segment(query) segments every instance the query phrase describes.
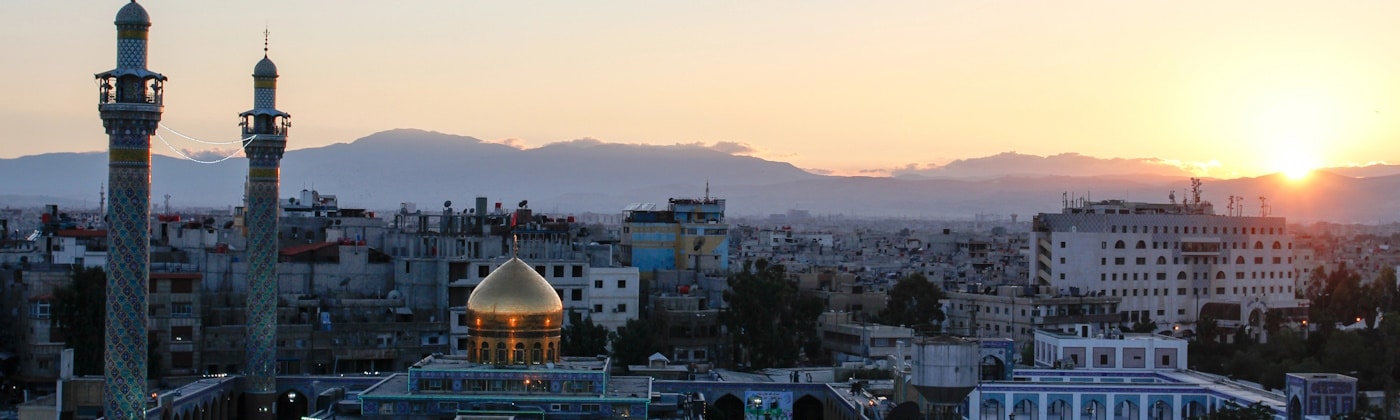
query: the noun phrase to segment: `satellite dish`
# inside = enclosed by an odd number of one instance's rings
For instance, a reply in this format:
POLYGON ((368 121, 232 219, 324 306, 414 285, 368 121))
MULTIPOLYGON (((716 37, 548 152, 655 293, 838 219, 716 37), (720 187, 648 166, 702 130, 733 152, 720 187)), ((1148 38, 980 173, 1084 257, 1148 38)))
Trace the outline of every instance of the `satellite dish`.
POLYGON ((518 203, 518 207, 521 208, 527 208, 528 202, 528 200, 523 200, 518 203))
POLYGON ((705 242, 705 237, 703 236, 698 236, 694 242, 693 252, 694 251, 698 251, 704 246, 705 242))
POLYGON ((468 209, 468 214, 473 214, 475 213, 475 209, 473 207, 472 209, 468 209))
POLYGON ((449 208, 452 206, 452 202, 449 200, 448 200, 444 202, 443 207, 448 208, 449 208))

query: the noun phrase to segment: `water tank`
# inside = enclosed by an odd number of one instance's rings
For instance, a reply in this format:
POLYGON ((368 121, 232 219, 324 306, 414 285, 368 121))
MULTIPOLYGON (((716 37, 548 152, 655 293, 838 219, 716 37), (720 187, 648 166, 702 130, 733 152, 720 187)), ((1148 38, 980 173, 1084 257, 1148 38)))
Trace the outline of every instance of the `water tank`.
POLYGON ((979 371, 980 345, 975 341, 949 336, 919 337, 912 342, 913 369, 909 382, 928 401, 937 405, 952 405, 961 404, 970 391, 978 385, 979 371))

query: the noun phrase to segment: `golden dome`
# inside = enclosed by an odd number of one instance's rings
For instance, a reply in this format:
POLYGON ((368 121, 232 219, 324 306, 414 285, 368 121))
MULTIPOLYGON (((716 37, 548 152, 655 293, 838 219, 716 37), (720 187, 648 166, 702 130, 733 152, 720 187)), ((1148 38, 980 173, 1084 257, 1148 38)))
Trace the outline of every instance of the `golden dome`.
POLYGON ((563 306, 558 294, 548 282, 531 267, 518 258, 513 258, 487 276, 472 292, 467 302, 466 308, 468 312, 483 315, 556 315, 562 320, 563 306))

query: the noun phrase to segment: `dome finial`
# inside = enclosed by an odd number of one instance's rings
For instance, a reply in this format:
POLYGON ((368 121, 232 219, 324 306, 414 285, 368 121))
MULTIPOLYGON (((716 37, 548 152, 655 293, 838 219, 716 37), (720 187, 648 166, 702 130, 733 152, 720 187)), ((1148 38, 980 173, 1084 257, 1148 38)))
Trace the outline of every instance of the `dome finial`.
MULTIPOLYGON (((265 25, 264 36, 264 53, 265 59, 268 55, 268 50, 270 31, 265 25)), ((132 0, 133 2, 136 0, 132 0)))

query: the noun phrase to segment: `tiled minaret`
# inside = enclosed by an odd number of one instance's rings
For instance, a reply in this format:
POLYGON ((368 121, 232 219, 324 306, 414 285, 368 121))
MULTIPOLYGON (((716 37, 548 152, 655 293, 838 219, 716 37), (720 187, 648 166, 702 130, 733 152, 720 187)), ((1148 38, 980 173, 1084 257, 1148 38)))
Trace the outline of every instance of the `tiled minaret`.
POLYGON ((276 66, 268 57, 265 40, 264 57, 254 67, 254 108, 241 114, 242 137, 249 139, 244 149, 249 162, 246 196, 246 217, 248 241, 248 273, 246 358, 245 418, 272 418, 277 392, 275 385, 277 285, 279 174, 280 161, 283 156, 289 124, 289 115, 276 109, 276 80, 278 76, 276 66))
POLYGON ((147 362, 147 285, 149 272, 150 138, 157 128, 162 114, 162 87, 165 77, 147 69, 147 40, 150 21, 147 11, 133 0, 118 11, 115 21, 117 32, 117 64, 115 69, 95 75, 100 86, 99 109, 105 130, 109 137, 109 179, 110 197, 107 210, 108 240, 105 350, 105 419, 144 419, 146 406, 147 362))

